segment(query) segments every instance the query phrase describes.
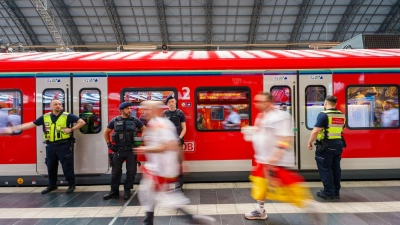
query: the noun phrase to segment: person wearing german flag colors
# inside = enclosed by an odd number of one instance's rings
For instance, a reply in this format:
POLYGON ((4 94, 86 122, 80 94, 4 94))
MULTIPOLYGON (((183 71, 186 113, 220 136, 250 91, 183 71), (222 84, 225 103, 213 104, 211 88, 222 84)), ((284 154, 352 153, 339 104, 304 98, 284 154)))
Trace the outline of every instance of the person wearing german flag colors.
POLYGON ((317 196, 326 200, 333 200, 340 199, 340 191, 341 171, 340 162, 343 149, 346 145, 343 136, 342 136, 345 125, 345 115, 336 109, 337 99, 335 96, 330 95, 326 97, 324 104, 324 111, 320 112, 317 118, 317 121, 311 133, 308 143, 309 150, 313 149, 312 144, 316 139, 316 147, 315 158, 320 176, 324 187, 324 189, 317 192, 317 196))
POLYGON ((257 94, 254 99, 254 105, 260 112, 257 116, 254 126, 242 128, 242 134, 244 132, 245 140, 252 141, 255 153, 254 157, 257 164, 249 177, 252 183, 251 196, 258 202, 258 206, 256 210, 245 214, 246 218, 252 220, 263 219, 267 219, 267 214, 264 208, 264 203, 265 199, 292 203, 300 207, 306 207, 308 201, 313 199, 309 189, 304 184, 304 179, 298 174, 286 168, 294 166, 295 161, 293 148, 291 143, 294 135, 291 121, 290 114, 275 108, 272 101, 271 92, 257 94))

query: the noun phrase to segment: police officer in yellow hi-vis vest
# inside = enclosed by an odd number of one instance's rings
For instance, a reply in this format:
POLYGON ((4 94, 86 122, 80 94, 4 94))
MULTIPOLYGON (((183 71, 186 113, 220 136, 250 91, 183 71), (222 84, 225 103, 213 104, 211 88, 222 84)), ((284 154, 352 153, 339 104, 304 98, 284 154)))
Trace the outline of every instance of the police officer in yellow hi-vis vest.
POLYGON ((340 199, 340 191, 341 171, 340 162, 343 149, 346 145, 343 136, 342 136, 345 124, 345 116, 343 113, 336 109, 337 99, 336 97, 331 95, 326 97, 324 104, 324 111, 320 112, 317 118, 317 121, 311 133, 308 143, 309 150, 312 150, 312 142, 316 139, 316 149, 315 158, 320 176, 321 179, 324 186, 324 189, 317 192, 317 196, 326 200, 331 200, 340 199))
POLYGON ((72 114, 63 111, 61 102, 57 99, 51 99, 50 105, 52 112, 44 114, 34 121, 10 128, 6 133, 12 133, 13 130, 24 130, 33 128, 42 125, 44 126, 44 138, 46 142, 46 157, 45 161, 48 169, 49 181, 48 187, 41 192, 42 194, 46 194, 58 188, 57 186, 58 160, 62 165, 63 171, 67 181, 68 181, 69 187, 66 192, 68 194, 72 193, 75 189, 74 161, 71 146, 72 144, 71 133, 75 130, 79 129, 86 124, 82 119, 72 114), (72 123, 77 123, 76 125, 71 127, 72 123))

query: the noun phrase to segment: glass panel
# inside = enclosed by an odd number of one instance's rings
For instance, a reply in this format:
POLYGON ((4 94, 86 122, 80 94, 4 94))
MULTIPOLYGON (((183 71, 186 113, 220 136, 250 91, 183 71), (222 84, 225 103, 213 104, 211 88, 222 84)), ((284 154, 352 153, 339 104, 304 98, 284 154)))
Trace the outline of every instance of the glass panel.
POLYGON ((371 127, 398 127, 399 125, 398 86, 364 86, 348 87, 347 92, 348 120, 348 126, 352 128, 371 127))
POLYGON ((197 106, 196 104, 197 114, 196 127, 200 130, 238 130, 242 127, 248 125, 250 116, 249 108, 250 104, 250 94, 248 90, 238 89, 233 88, 228 90, 198 90, 196 93, 197 106))
MULTIPOLYGON (((123 100, 126 102, 131 102, 134 107, 132 109, 132 116, 134 116, 140 119, 145 125, 147 124, 144 118, 144 112, 141 108, 140 103, 143 101, 149 100, 158 101, 162 101, 164 104, 166 99, 169 95, 175 95, 174 91, 168 90, 154 90, 148 91, 144 90, 140 91, 128 90, 123 91, 123 100)), ((165 109, 169 109, 167 105, 165 105, 165 109)))
MULTIPOLYGON (((0 129, 9 126, 16 126, 21 124, 22 122, 22 94, 20 91, 0 90, 0 129)), ((13 132, 16 134, 21 133, 20 129, 13 132)))
POLYGON ((42 95, 42 100, 43 108, 42 106, 43 112, 43 114, 45 114, 52 111, 50 107, 50 101, 53 99, 57 99, 61 101, 62 105, 62 110, 65 110, 65 100, 64 91, 61 89, 45 89, 42 95))
POLYGON ((96 89, 81 89, 80 92, 79 113, 79 117, 85 121, 86 125, 80 128, 81 133, 88 134, 92 134, 101 132, 101 94, 100 90, 96 89))
POLYGON ((307 86, 305 90, 306 106, 306 125, 307 129, 312 130, 317 120, 317 117, 320 112, 324 110, 324 103, 326 96, 326 88, 323 86, 307 86))
POLYGON ((286 86, 275 86, 271 88, 271 92, 274 104, 276 108, 287 112, 291 114, 292 113, 291 100, 291 91, 290 87, 286 86))

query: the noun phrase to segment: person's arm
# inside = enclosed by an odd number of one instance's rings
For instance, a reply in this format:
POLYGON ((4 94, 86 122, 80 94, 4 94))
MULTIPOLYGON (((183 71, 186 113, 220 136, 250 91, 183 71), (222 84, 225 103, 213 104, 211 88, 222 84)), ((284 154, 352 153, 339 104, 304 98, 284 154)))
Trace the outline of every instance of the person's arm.
POLYGON ((30 123, 25 123, 20 125, 8 127, 6 128, 4 128, 0 131, 1 133, 10 134, 14 133, 15 130, 22 130, 20 131, 30 129, 36 127, 36 126, 37 125, 32 122, 28 122, 30 123))
POLYGON ((70 128, 65 128, 63 132, 66 134, 68 134, 74 131, 75 130, 77 130, 84 126, 87 123, 84 120, 80 119, 78 119, 76 123, 77 123, 76 125, 70 128))
POLYGON ((187 131, 186 126, 186 122, 181 122, 181 126, 182 130, 179 136, 180 139, 182 139, 186 133, 186 129, 187 131))
POLYGON ((146 127, 144 124, 141 129, 142 135, 142 137, 144 137, 146 132, 146 127))
POLYGON ((110 134, 112 131, 113 130, 107 127, 104 131, 103 135, 106 143, 108 143, 106 144, 110 143, 110 134))
POLYGON ((328 116, 324 113, 321 112, 317 117, 317 120, 315 125, 311 133, 308 141, 308 145, 307 145, 309 150, 312 150, 312 144, 316 139, 318 135, 318 133, 320 133, 324 127, 327 127, 328 123, 328 116))
POLYGON ((182 139, 186 133, 186 118, 183 112, 181 111, 180 121, 181 123, 181 127, 182 129, 180 135, 179 133, 179 138, 182 139))
POLYGON ((323 128, 319 127, 314 127, 309 138, 308 143, 308 149, 311 150, 312 150, 312 143, 314 142, 317 137, 319 132, 321 132, 323 128))

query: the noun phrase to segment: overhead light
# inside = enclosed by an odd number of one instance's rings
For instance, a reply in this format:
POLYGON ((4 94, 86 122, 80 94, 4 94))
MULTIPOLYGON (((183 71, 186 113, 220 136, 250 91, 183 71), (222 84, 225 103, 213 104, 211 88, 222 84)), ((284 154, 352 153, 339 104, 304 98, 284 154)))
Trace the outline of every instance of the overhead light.
POLYGON ((157 46, 155 45, 124 45, 123 48, 125 50, 153 50, 157 49, 157 46))

